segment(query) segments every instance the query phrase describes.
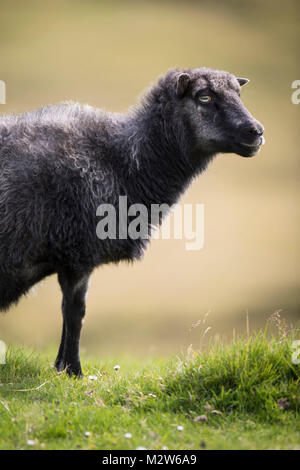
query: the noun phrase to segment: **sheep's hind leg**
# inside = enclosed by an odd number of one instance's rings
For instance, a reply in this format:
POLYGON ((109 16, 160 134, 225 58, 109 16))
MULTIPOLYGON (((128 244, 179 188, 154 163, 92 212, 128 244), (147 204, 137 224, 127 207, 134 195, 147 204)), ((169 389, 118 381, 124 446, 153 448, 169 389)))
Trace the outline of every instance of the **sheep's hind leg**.
POLYGON ((9 273, 10 274, 4 273, 0 273, 0 311, 4 311, 9 309, 12 304, 17 302, 21 296, 28 290, 28 286, 24 285, 17 275, 9 273))
POLYGON ((89 274, 74 275, 74 274, 59 273, 58 279, 63 293, 62 311, 63 315, 63 329, 61 343, 55 365, 59 371, 66 370, 69 375, 82 376, 79 352, 79 346, 82 323, 85 313, 85 301, 88 285, 89 274))

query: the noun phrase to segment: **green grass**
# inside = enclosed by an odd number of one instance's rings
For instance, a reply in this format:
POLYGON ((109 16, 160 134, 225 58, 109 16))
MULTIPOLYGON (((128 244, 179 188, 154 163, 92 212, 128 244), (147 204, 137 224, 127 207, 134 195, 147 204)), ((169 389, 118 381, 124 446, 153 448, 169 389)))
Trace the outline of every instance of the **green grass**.
POLYGON ((58 374, 50 366, 49 357, 14 348, 9 349, 6 365, 0 365, 0 449, 134 449, 140 446, 149 449, 202 449, 300 449, 300 365, 292 364, 291 338, 267 340, 263 333, 247 339, 236 339, 228 346, 220 345, 212 346, 207 352, 199 353, 189 350, 185 356, 169 359, 138 360, 130 358, 119 360, 120 370, 114 371, 115 359, 96 361, 83 359, 85 377, 81 380, 68 378, 64 373, 58 374), (207 423, 196 419, 201 415, 206 415, 207 423), (96 376, 98 380, 90 380, 89 375, 96 376), (132 437, 126 438, 125 433, 130 433, 132 437), (176 426, 184 426, 182 431, 176 426))

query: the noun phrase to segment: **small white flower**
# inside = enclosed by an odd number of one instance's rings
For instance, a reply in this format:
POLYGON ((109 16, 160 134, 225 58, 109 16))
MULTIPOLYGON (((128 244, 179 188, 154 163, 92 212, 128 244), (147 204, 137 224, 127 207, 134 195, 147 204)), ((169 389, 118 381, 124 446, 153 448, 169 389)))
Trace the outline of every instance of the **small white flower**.
POLYGON ((163 446, 162 449, 163 450, 169 450, 167 446, 163 446))
POLYGON ((137 450, 146 450, 146 448, 141 446, 140 446, 135 449, 137 450))
POLYGON ((35 440, 27 440, 27 445, 33 446, 34 444, 35 446, 35 440))
POLYGON ((183 431, 184 429, 184 427, 180 425, 178 425, 177 428, 178 431, 183 431))
POLYGON ((115 365, 114 368, 114 370, 119 370, 120 369, 120 365, 115 365))
POLYGON ((130 439, 132 436, 132 434, 130 433, 125 433, 124 436, 125 438, 130 439))
POLYGON ((87 378, 90 380, 98 380, 98 377, 94 375, 91 375, 87 378))
POLYGON ((88 431, 86 431, 85 434, 86 437, 88 437, 92 434, 88 431))

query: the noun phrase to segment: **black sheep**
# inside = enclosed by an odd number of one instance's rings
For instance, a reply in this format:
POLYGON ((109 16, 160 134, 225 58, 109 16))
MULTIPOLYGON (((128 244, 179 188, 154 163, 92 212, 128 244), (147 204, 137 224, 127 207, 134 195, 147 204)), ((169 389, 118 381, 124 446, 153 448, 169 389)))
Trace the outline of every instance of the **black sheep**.
MULTIPOLYGON (((150 89, 137 107, 124 114, 107 113, 91 107, 68 102, 15 116, 3 116, 0 120, 0 310, 6 310, 36 283, 47 276, 56 273, 63 293, 63 329, 61 343, 55 365, 58 370, 66 369, 69 374, 81 375, 79 352, 79 342, 89 278, 94 268, 102 264, 140 258, 147 244, 147 237, 133 238, 100 239, 96 234, 98 206, 102 204, 112 204, 117 210, 120 196, 126 196, 128 207, 135 203, 142 203, 150 210, 152 204, 173 205, 194 177, 204 170, 209 162, 218 153, 230 152, 249 157, 257 153, 263 141, 263 126, 245 109, 240 100, 240 88, 249 80, 237 78, 226 72, 199 68, 190 70, 171 70, 150 89)), ((147 233, 151 234, 151 222, 147 233)))

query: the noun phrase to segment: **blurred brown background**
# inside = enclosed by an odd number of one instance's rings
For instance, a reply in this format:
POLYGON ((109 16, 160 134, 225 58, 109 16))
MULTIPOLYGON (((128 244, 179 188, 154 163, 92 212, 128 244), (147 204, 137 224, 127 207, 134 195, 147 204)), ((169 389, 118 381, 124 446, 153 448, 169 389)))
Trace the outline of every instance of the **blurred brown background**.
MULTIPOLYGON (((202 251, 185 251, 185 241, 155 240, 142 262, 133 265, 105 266, 94 272, 88 299, 87 320, 84 327, 82 346, 90 353, 124 353, 161 354, 178 352, 190 343, 197 347, 201 340, 201 327, 189 331, 190 326, 210 310, 205 326, 213 326, 206 337, 220 336, 230 339, 234 331, 245 331, 247 309, 252 330, 263 326, 273 310, 282 309, 282 316, 295 325, 299 318, 300 295, 299 290, 300 259, 299 236, 299 190, 300 156, 298 136, 300 106, 291 103, 291 83, 300 77, 297 46, 299 42, 299 20, 298 1, 247 0, 183 2, 153 1, 28 1, 2 0, 0 6, 0 78, 7 84, 7 105, 0 105, 0 113, 14 113, 69 99, 116 111, 123 111, 136 102, 143 89, 171 67, 190 67, 207 66, 225 70, 252 80, 243 90, 243 102, 265 127, 266 144, 259 155, 252 159, 244 159, 235 155, 220 156, 186 193, 182 203, 205 203, 205 245, 202 251)), ((52 277, 42 283, 5 316, 0 316, 0 339, 43 348, 50 344, 58 343, 61 323, 60 308, 61 297, 56 279, 52 277)))

